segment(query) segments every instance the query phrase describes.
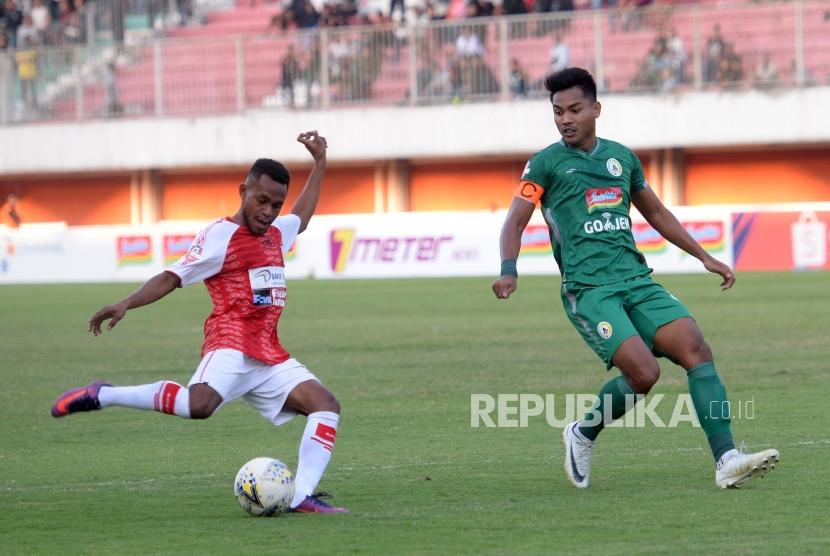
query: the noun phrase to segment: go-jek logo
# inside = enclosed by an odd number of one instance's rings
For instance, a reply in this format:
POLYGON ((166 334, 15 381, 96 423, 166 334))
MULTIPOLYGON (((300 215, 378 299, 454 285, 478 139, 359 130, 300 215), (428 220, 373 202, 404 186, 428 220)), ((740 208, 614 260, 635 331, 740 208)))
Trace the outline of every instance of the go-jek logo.
POLYGON ((631 224, 629 218, 625 216, 614 216, 612 213, 604 212, 601 219, 589 220, 583 223, 583 228, 586 234, 590 234, 621 230, 631 230, 631 224))
POLYGON ((618 187, 610 187, 606 188, 594 188, 586 190, 585 194, 587 209, 589 214, 595 211, 619 206, 623 201, 623 196, 622 189, 618 187))
POLYGON ((335 229, 330 232, 330 267, 335 272, 344 272, 349 264, 367 264, 376 265, 380 264, 421 263, 434 262, 439 256, 443 244, 453 241, 453 236, 418 236, 366 237, 358 236, 354 229, 335 229))

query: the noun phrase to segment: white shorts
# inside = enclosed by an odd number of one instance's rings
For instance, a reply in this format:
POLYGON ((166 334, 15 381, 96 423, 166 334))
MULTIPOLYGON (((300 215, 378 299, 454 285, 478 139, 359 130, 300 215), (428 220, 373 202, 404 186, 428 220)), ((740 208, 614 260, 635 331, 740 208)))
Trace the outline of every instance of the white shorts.
POLYGON ((197 384, 207 384, 223 398, 223 405, 241 396, 263 416, 277 426, 289 421, 296 416, 296 412, 282 408, 289 394, 296 386, 305 381, 318 379, 293 357, 278 365, 269 365, 233 349, 219 349, 205 354, 187 387, 197 384))

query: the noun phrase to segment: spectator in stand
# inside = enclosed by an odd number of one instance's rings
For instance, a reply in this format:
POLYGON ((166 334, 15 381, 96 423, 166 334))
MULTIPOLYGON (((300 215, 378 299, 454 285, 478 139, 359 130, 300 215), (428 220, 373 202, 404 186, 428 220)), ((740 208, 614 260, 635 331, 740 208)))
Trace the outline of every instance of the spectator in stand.
POLYGON ((769 52, 765 52, 761 62, 755 69, 754 76, 754 83, 756 88, 766 89, 776 87, 778 84, 778 72, 777 65, 773 62, 769 52))
POLYGON ((31 36, 25 36, 19 48, 14 56, 17 65, 18 77, 20 83, 25 112, 30 116, 37 112, 38 106, 36 91, 37 67, 37 52, 31 36))
POLYGON ((571 51, 569 46, 564 41, 562 33, 557 33, 555 39, 555 43, 550 52, 550 73, 558 72, 571 66, 571 51))
POLYGON ((106 64, 104 75, 104 83, 107 96, 107 115, 111 117, 123 114, 123 107, 120 101, 118 90, 117 71, 115 61, 111 61, 106 64))
MULTIPOLYGON (((501 7, 501 13, 504 15, 522 15, 527 13, 527 8, 523 0, 503 0, 501 7)), ((527 36, 527 24, 524 20, 519 22, 511 22, 509 29, 509 37, 517 39, 524 38, 527 36)))
POLYGON ((720 69, 721 62, 726 48, 726 44, 721 33, 721 29, 719 24, 715 24, 712 36, 707 40, 706 53, 706 57, 704 65, 704 82, 711 83, 716 81, 716 77, 720 69))
POLYGON ((17 37, 18 29, 21 25, 23 21, 23 14, 16 4, 14 0, 6 0, 4 17, 6 33, 9 46, 13 48, 17 43, 17 37))
POLYGON ((480 56, 473 56, 466 59, 466 81, 470 84, 468 88, 473 95, 494 95, 499 92, 500 88, 499 83, 491 69, 480 56))
POLYGON ((469 26, 465 26, 462 30, 456 41, 456 53, 463 58, 481 56, 484 52, 483 47, 477 34, 473 33, 469 26))
POLYGON ((7 34, 4 26, 0 25, 0 53, 4 52, 10 48, 7 34))
POLYGON ((287 99, 288 105, 293 108, 295 105, 295 85, 301 74, 300 64, 295 52, 294 46, 289 44, 285 54, 282 58, 281 63, 281 81, 280 88, 283 98, 287 99))
POLYGON ((22 48, 24 44, 28 41, 30 47, 38 45, 38 35, 33 25, 31 17, 29 14, 24 14, 21 24, 17 29, 16 39, 15 44, 18 48, 22 48))
POLYGON ((389 18, 394 20, 394 13, 397 6, 400 11, 400 21, 405 23, 406 19, 406 11, 405 0, 390 0, 389 18))
POLYGON ((72 6, 69 0, 58 0, 58 19, 61 31, 59 39, 70 44, 77 43, 80 37, 80 28, 81 24, 78 13, 72 6))
POLYGON ((725 88, 732 88, 740 84, 743 78, 743 72, 742 61, 739 55, 735 52, 734 48, 730 43, 726 43, 725 48, 721 57, 718 69, 716 76, 716 80, 718 84, 725 88))
POLYGON ((318 26, 320 22, 320 15, 317 11, 312 3, 308 0, 293 0, 289 8, 293 13, 293 18, 296 22, 298 27, 301 29, 313 28, 318 26))
MULTIPOLYGON (((487 1, 482 2, 478 0, 468 0, 466 7, 466 19, 472 20, 472 19, 480 17, 487 17, 492 15, 493 8, 492 4, 487 1)), ((472 24, 472 30, 478 37, 479 41, 483 47, 486 42, 486 26, 481 24, 472 24)))
MULTIPOLYGON (((534 7, 534 11, 538 13, 548 13, 552 12, 559 13, 569 12, 574 10, 574 5, 573 0, 536 0, 534 7)), ((542 36, 548 33, 553 29, 561 32, 569 29, 570 23, 570 18, 563 17, 554 20, 546 19, 542 21, 538 21, 536 27, 536 36, 542 36)))
POLYGON ((466 0, 449 0, 446 11, 445 16, 446 19, 464 19, 466 15, 466 0))
POLYGON ((509 86, 512 98, 514 99, 527 97, 528 79, 527 75, 517 59, 513 58, 510 62, 510 67, 509 86))
POLYGON ((38 36, 38 44, 44 44, 52 37, 48 37, 52 22, 52 16, 49 8, 45 5, 44 0, 34 0, 30 12, 33 26, 38 36))
POLYGON ((503 0, 502 5, 502 15, 518 15, 527 13, 527 7, 523 0, 503 0))
POLYGON ((683 82, 685 74, 686 53, 682 38, 680 36, 674 28, 670 28, 667 38, 667 46, 673 70, 679 82, 683 82))
POLYGON ((621 17, 622 23, 622 32, 636 31, 640 30, 642 23, 642 9, 654 4, 654 0, 620 0, 620 8, 624 10, 621 17))

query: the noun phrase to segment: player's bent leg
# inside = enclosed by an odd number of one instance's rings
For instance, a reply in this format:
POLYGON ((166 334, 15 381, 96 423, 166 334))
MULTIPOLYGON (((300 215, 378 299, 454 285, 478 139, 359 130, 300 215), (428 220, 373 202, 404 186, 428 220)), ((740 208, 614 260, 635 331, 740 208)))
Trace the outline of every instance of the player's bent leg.
POLYGON ((621 417, 636 403, 638 396, 645 395, 659 379, 660 370, 656 360, 643 340, 638 336, 631 336, 623 341, 612 357, 613 364, 620 369, 622 374, 609 381, 603 386, 598 395, 598 403, 586 415, 580 423, 577 432, 589 440, 593 442, 607 424, 621 417))
POLYGON ((586 488, 589 484, 592 453, 594 442, 604 427, 625 414, 638 400, 650 390, 659 377, 659 366, 643 340, 638 336, 631 336, 622 342, 613 355, 612 361, 623 373, 607 382, 599 392, 597 403, 580 422, 574 422, 567 426, 563 432, 563 440, 565 447, 565 456, 564 467, 568 478, 577 488, 586 488))
POLYGON ((222 403, 223 399, 221 395, 208 385, 203 383, 197 383, 190 386, 188 390, 189 396, 189 417, 193 419, 205 419, 211 416, 222 403))
POLYGON ((316 380, 308 380, 297 385, 288 395, 285 407, 307 416, 307 423, 300 443, 294 495, 291 505, 291 511, 301 513, 345 513, 349 511, 344 508, 332 506, 323 500, 324 493, 313 493, 326 469, 332 455, 339 422, 340 404, 331 392, 316 380))
POLYGON ((723 409, 728 407, 726 391, 715 369, 711 352, 694 320, 687 317, 677 319, 659 327, 654 334, 654 348, 676 361, 686 369, 690 395, 699 421, 706 435, 716 462, 720 461, 723 456, 734 451, 735 446, 732 436, 728 412, 723 409))
POLYGON ((656 359, 649 348, 640 336, 633 336, 626 339, 615 352, 612 359, 614 365, 619 368, 627 384, 634 393, 641 395, 647 394, 658 380, 660 375, 660 369, 656 359))
POLYGON ((687 371, 690 395, 699 421, 705 433, 716 463, 715 482, 719 488, 736 488, 750 479, 763 476, 775 468, 780 456, 777 450, 770 449, 751 454, 740 453, 735 447, 732 434, 727 393, 715 368, 711 350, 704 340, 702 334, 694 320, 688 317, 675 320, 658 328, 654 337, 655 349, 666 354, 684 367, 687 371))
POLYGON ((659 327, 654 334, 654 348, 661 353, 665 354, 688 371, 697 366, 713 360, 713 356, 710 348, 704 340, 703 335, 696 323, 691 317, 684 317, 672 321, 659 327))
POLYGON ((112 406, 117 406, 177 415, 186 418, 190 417, 189 396, 188 390, 175 382, 165 381, 135 386, 117 387, 103 381, 97 381, 87 386, 67 391, 58 397, 52 409, 53 416, 60 417, 76 412, 96 410, 112 406))
POLYGON ((303 415, 309 415, 312 413, 322 411, 340 414, 340 404, 333 394, 317 380, 306 380, 293 388, 286 399, 285 407, 303 415))

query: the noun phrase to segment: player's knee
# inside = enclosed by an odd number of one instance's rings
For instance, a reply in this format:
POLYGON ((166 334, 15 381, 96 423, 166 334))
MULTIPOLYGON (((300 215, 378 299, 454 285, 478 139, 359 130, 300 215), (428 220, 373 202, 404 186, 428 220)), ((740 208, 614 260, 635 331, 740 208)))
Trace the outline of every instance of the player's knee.
POLYGON ((320 404, 325 408, 318 411, 325 411, 333 413, 340 414, 341 408, 339 401, 330 393, 324 401, 320 404))
POLYGON ((190 407, 190 415, 191 419, 206 419, 211 416, 215 409, 214 405, 208 401, 191 400, 190 407))
POLYGON ((713 355, 710 347, 702 338, 698 338, 689 346, 681 360, 681 362, 685 368, 689 369, 706 362, 712 361, 713 355))
POLYGON ((710 346, 706 342, 701 339, 699 343, 696 346, 695 350, 695 354, 701 363, 713 360, 713 355, 710 346))
POLYGON ((626 379, 629 385, 634 392, 638 394, 647 394, 659 379, 660 373, 660 369, 656 362, 654 364, 644 365, 638 368, 636 373, 631 373, 626 379))

